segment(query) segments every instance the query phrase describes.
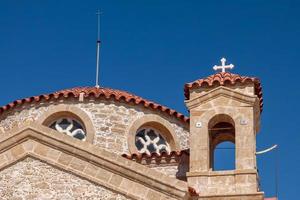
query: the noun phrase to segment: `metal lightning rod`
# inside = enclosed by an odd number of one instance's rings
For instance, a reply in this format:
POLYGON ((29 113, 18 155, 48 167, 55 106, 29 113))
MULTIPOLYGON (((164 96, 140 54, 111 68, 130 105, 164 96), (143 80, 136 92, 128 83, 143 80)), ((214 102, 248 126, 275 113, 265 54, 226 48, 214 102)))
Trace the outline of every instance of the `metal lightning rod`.
POLYGON ((266 153, 273 150, 273 149, 277 148, 278 145, 276 144, 271 147, 261 151, 256 152, 256 155, 258 155, 266 153))
POLYGON ((101 87, 99 85, 99 74, 100 58, 100 46, 101 42, 100 37, 100 32, 101 28, 100 30, 101 20, 101 14, 102 14, 101 10, 98 9, 96 12, 97 18, 97 44, 96 61, 96 82, 95 87, 97 88, 101 87))

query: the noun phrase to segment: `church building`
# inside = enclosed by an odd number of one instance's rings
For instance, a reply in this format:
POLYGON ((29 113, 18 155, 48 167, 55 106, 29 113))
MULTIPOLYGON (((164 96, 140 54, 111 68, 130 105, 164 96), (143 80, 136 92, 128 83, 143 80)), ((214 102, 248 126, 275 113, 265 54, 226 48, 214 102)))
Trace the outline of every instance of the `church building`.
POLYGON ((264 193, 261 189, 256 157, 256 137, 259 133, 261 114, 263 109, 262 86, 258 78, 239 75, 226 71, 234 65, 225 65, 226 59, 221 59, 222 65, 213 68, 221 71, 211 75, 185 84, 183 93, 185 98, 184 102, 188 110, 188 117, 170 108, 127 92, 114 89, 98 87, 77 87, 14 101, 0 108, 0 199, 9 200, 45 199, 73 200, 77 199, 124 200, 131 199, 162 200, 266 200, 264 193), (233 143, 235 150, 235 168, 231 170, 217 170, 214 166, 216 146, 225 142, 233 143))

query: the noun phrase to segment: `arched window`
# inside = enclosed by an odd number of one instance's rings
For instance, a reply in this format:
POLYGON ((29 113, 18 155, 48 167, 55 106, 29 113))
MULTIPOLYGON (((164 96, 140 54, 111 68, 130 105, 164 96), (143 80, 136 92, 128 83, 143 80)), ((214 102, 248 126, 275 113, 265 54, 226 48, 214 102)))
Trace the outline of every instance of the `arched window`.
POLYGON ((95 133, 93 123, 89 116, 84 111, 79 108, 75 106, 61 104, 59 105, 53 105, 45 112, 38 118, 37 122, 43 125, 53 129, 63 134, 65 134, 80 140, 85 141, 92 143, 95 133))
POLYGON ((71 117, 61 117, 57 119, 56 119, 49 124, 49 127, 59 132, 73 137, 81 140, 84 141, 86 140, 86 132, 84 127, 80 121, 76 119, 71 117))
POLYGON ((163 152, 170 153, 170 146, 167 141, 158 130, 152 127, 143 127, 139 129, 138 130, 135 136, 135 141, 136 149, 137 147, 139 153, 145 153, 149 155, 152 153, 162 154, 163 152))
POLYGON ((180 150, 180 145, 175 131, 171 124, 165 119, 157 115, 152 114, 148 114, 137 119, 131 124, 129 129, 127 130, 128 146, 130 153, 135 153, 139 154, 141 153, 145 153, 149 155, 153 153, 161 154, 163 152, 170 153, 171 151, 180 150))
POLYGON ((224 114, 220 114, 215 116, 210 120, 209 125, 209 129, 210 151, 210 167, 214 170, 224 170, 235 169, 235 125, 233 119, 229 116, 224 114), (226 164, 229 160, 233 160, 233 166, 231 165, 226 164))

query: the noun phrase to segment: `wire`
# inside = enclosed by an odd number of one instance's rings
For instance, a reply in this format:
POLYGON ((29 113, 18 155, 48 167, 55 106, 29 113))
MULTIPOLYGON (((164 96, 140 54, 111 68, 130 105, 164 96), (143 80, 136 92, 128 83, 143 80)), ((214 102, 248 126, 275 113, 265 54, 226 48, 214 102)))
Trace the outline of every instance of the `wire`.
POLYGON ((278 182, 279 178, 278 180, 279 170, 279 154, 278 156, 279 152, 279 148, 277 148, 275 152, 275 163, 276 161, 275 166, 275 192, 277 200, 279 199, 278 188, 279 184, 278 186, 278 182))
POLYGON ((217 149, 223 150, 221 149, 226 150, 228 149, 229 150, 234 150, 236 148, 232 147, 218 147, 220 148, 214 148, 217 149))

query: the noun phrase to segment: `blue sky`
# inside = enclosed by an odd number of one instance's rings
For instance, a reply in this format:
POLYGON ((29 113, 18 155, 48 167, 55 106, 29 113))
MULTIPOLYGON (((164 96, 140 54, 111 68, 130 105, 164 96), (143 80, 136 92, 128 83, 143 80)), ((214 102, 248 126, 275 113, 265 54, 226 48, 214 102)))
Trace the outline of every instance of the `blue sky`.
MULTIPOLYGON (((183 87, 184 83, 213 74, 212 66, 219 63, 219 59, 223 56, 237 67, 231 72, 244 75, 257 76, 262 80, 264 99, 264 110, 262 116, 262 127, 258 137, 257 148, 261 150, 274 144, 279 144, 279 192, 281 199, 292 199, 298 196, 298 182, 300 170, 300 155, 299 108, 300 91, 298 82, 300 39, 300 2, 287 0, 215 1, 160 1, 156 0, 132 1, 127 0, 108 1, 0 1, 0 66, 1 70, 0 87, 1 93, 0 104, 4 105, 14 100, 25 97, 77 86, 94 86, 95 72, 96 8, 103 8, 102 23, 101 86, 125 90, 188 114, 184 104, 183 87)), ((274 194, 274 179, 275 153, 269 153, 258 158, 262 188, 269 197, 274 194)))

